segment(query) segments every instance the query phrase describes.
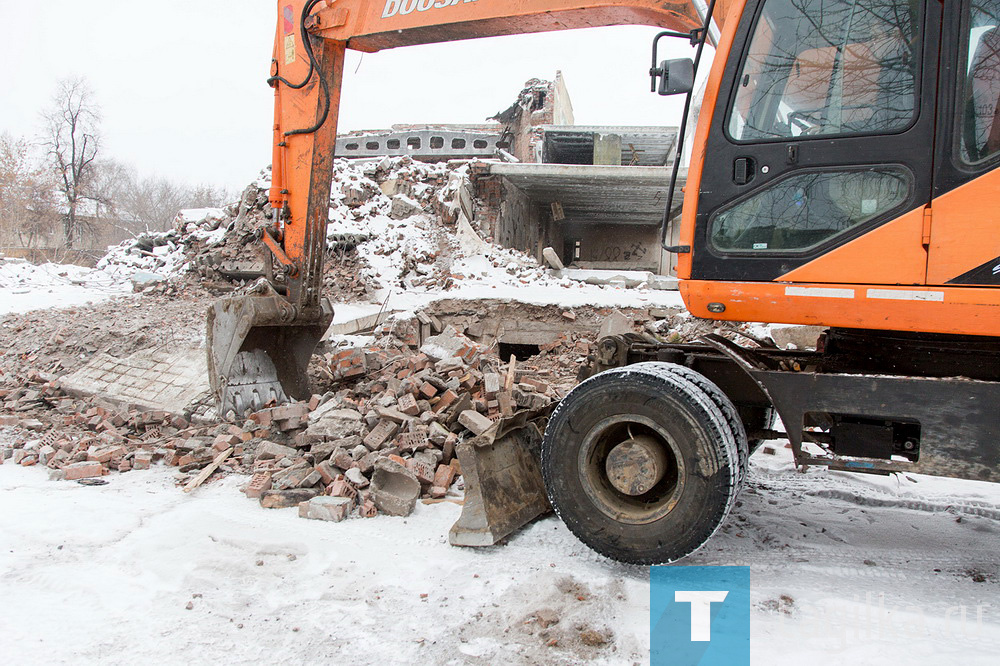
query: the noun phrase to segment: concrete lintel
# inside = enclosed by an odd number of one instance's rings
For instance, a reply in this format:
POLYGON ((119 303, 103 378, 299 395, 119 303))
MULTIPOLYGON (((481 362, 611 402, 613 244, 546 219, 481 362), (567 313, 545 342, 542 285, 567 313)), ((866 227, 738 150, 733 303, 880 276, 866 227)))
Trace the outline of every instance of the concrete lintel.
MULTIPOLYGON (((669 185, 672 167, 637 167, 606 165, 576 165, 517 163, 488 163, 489 174, 507 177, 519 185, 522 179, 544 179, 548 180, 571 179, 578 182, 592 180, 615 181, 638 185, 669 185)), ((687 169, 682 167, 678 179, 678 185, 686 183, 687 169)))

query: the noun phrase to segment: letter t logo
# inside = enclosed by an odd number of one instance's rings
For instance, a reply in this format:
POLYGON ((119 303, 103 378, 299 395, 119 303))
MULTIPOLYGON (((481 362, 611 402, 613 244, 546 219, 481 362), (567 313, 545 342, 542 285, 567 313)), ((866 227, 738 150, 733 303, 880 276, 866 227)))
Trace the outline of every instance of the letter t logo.
POLYGON ((691 604, 691 642, 706 642, 711 640, 711 602, 724 602, 728 595, 728 591, 675 591, 675 602, 682 603, 686 602, 691 604))

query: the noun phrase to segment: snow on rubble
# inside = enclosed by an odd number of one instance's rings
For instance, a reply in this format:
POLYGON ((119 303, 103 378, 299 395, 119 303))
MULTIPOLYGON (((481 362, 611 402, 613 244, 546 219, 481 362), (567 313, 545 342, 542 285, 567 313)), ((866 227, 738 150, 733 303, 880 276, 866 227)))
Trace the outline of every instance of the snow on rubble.
POLYGON ((635 289, 589 284, 559 276, 538 263, 536 259, 514 249, 505 248, 482 236, 460 211, 459 190, 468 177, 468 165, 425 164, 402 158, 388 158, 365 164, 337 161, 328 235, 331 239, 353 234, 365 238, 356 248, 368 265, 364 275, 379 287, 373 299, 395 309, 412 310, 446 292, 448 297, 465 299, 506 298, 536 304, 619 306, 680 305, 679 294, 648 289, 642 283, 635 289))
MULTIPOLYGON (((326 292, 334 302, 356 304, 362 301, 381 304, 392 310, 413 310, 446 294, 453 299, 508 298, 530 303, 638 307, 680 305, 678 293, 649 289, 641 278, 628 281, 634 288, 589 284, 554 273, 523 252, 499 246, 476 230, 461 210, 460 191, 468 178, 468 163, 426 164, 405 157, 363 161, 336 160, 334 169, 327 236, 326 292)), ((171 281, 197 274, 204 280, 246 272, 233 266, 266 261, 253 234, 273 222, 268 197, 270 171, 266 168, 244 193, 240 202, 223 209, 182 210, 171 231, 147 234, 113 247, 97 267, 124 275, 150 273, 171 281)))
MULTIPOLYGON (((350 309, 366 302, 393 311, 413 311, 443 296, 464 299, 494 298, 541 304, 635 307, 680 306, 678 292, 650 290, 640 277, 629 276, 629 286, 588 284, 548 269, 523 252, 503 247, 482 236, 461 210, 460 192, 468 177, 468 163, 424 164, 404 157, 365 161, 336 160, 331 195, 325 289, 331 300, 350 309)), ((41 308, 77 305, 169 283, 239 280, 246 272, 261 271, 268 258, 255 236, 261 228, 273 223, 268 197, 271 170, 265 169, 237 202, 224 208, 180 210, 172 230, 149 232, 110 248, 94 269, 57 265, 36 266, 6 259, 0 272, 0 286, 8 295, 0 312, 24 312, 41 308)))

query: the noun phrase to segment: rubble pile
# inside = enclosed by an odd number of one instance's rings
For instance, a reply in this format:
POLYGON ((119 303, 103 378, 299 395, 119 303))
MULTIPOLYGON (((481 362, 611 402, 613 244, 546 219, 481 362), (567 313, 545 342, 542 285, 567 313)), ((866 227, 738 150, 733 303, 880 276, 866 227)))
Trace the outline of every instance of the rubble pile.
MULTIPOLYGON (((144 236, 112 249, 102 261, 103 271, 127 273, 140 296, 90 307, 12 315, 0 320, 0 426, 11 445, 0 451, 0 462, 47 466, 55 478, 80 481, 157 465, 176 468, 177 482, 189 491, 219 475, 241 473, 252 477, 245 494, 267 508, 298 506, 305 518, 337 521, 353 516, 408 515, 418 500, 441 501, 460 497, 464 485, 455 447, 465 440, 486 435, 498 420, 526 411, 542 413, 567 393, 598 335, 636 331, 636 325, 663 339, 685 322, 657 323, 652 316, 616 318, 618 328, 598 331, 568 326, 578 318, 571 309, 556 316, 556 329, 567 328, 536 346, 517 361, 509 349, 502 357, 498 322, 515 315, 502 307, 488 325, 476 308, 457 326, 444 325, 430 310, 389 317, 369 339, 321 345, 309 368, 316 395, 304 402, 269 406, 253 414, 217 416, 207 405, 189 405, 182 414, 112 404, 107 396, 71 395, 59 379, 100 354, 120 359, 143 350, 168 347, 197 348, 204 338, 204 312, 215 296, 251 284, 271 271, 270 260, 258 238, 272 222, 268 200, 269 176, 266 172, 229 208, 181 212, 172 231, 144 236)), ((554 277, 533 259, 482 239, 469 220, 468 163, 423 164, 404 157, 358 162, 336 161, 331 199, 325 282, 331 300, 370 301, 389 290, 437 293, 472 284, 575 286, 571 281, 554 277)))
MULTIPOLYGON (((324 280, 325 295, 335 302, 379 301, 383 289, 436 293, 479 282, 495 285, 542 285, 577 286, 571 279, 554 277, 532 257, 497 245, 472 223, 474 202, 468 175, 470 164, 467 160, 429 165, 404 156, 377 160, 335 162, 331 192, 324 280)), ((135 292, 163 283, 197 283, 219 295, 272 274, 272 259, 259 239, 262 232, 275 224, 269 202, 270 172, 267 168, 243 193, 239 201, 225 208, 181 211, 171 231, 146 234, 112 248, 99 264, 101 270, 131 277, 135 292)))
MULTIPOLYGON (((140 411, 110 404, 99 399, 69 396, 55 375, 36 371, 0 373, 1 424, 13 445, 0 451, 0 463, 47 466, 53 478, 91 482, 114 471, 125 472, 158 464, 177 468, 177 482, 187 489, 205 482, 214 474, 243 473, 252 477, 244 492, 266 508, 299 507, 302 517, 337 521, 351 516, 408 515, 419 499, 438 500, 462 496, 461 468, 454 449, 461 440, 482 435, 498 420, 522 410, 542 410, 561 397, 573 383, 551 367, 517 362, 502 363, 490 350, 450 326, 413 348, 398 336, 408 328, 388 327, 370 346, 333 350, 314 360, 334 389, 307 401, 265 408, 244 418, 232 414, 229 422, 210 422, 194 413, 180 415, 159 411, 140 411)), ((572 373, 576 366, 561 359, 563 373, 572 373)))
POLYGON ((416 350, 392 335, 366 347, 344 349, 324 355, 321 369, 335 385, 350 385, 314 401, 315 409, 307 414, 301 404, 279 407, 252 415, 250 419, 263 425, 277 424, 278 430, 297 431, 288 447, 258 449, 253 469, 255 476, 246 492, 267 507, 299 505, 301 516, 326 520, 340 520, 351 515, 409 515, 418 499, 443 500, 462 471, 454 450, 460 440, 484 434, 495 422, 520 410, 542 410, 558 399, 566 388, 562 379, 552 376, 552 371, 534 366, 500 363, 486 348, 449 326, 438 335, 430 337, 416 350))
POLYGON ((33 370, 54 374, 73 371, 97 354, 106 353, 120 358, 139 350, 157 347, 197 346, 205 333, 205 309, 214 296, 200 286, 163 283, 146 288, 141 298, 118 299, 97 304, 57 309, 45 309, 0 316, 0 372, 10 373, 33 370))
POLYGON ((22 375, 0 375, 0 399, 3 405, 0 427, 7 431, 12 447, 0 448, 0 464, 11 462, 25 466, 42 465, 50 468, 54 479, 77 480, 98 478, 112 471, 124 472, 134 469, 148 469, 152 464, 161 462, 179 467, 182 473, 199 469, 213 458, 202 444, 211 444, 226 426, 193 425, 186 417, 161 411, 140 412, 117 407, 94 398, 73 397, 65 392, 56 377, 35 370, 22 375))
MULTIPOLYGON (((437 256, 449 243, 430 218, 443 225, 454 225, 458 208, 458 189, 464 177, 464 167, 426 164, 403 157, 357 164, 342 160, 335 162, 330 204, 325 283, 329 298, 349 301, 369 298, 384 283, 412 273, 416 282, 425 281, 437 256), (394 257, 398 274, 380 279, 382 271, 374 270, 363 254, 394 257), (378 237, 367 253, 358 254, 358 247, 378 237), (421 219, 400 223, 415 217, 421 219)), ((273 228, 272 210, 269 203, 270 169, 266 169, 244 191, 239 201, 223 209, 181 210, 171 231, 148 233, 109 249, 97 266, 103 270, 125 272, 139 277, 133 280, 136 292, 161 281, 200 280, 218 292, 234 288, 226 283, 241 285, 270 274, 270 257, 258 238, 264 229, 273 228)))

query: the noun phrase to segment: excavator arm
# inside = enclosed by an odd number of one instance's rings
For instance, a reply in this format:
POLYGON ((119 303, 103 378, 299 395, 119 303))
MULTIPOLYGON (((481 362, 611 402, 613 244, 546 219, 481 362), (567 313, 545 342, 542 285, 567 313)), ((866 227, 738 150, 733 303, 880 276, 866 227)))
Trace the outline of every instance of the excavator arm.
MULTIPOLYGON (((303 267, 303 279, 318 280, 317 242, 324 234, 344 59, 346 49, 368 52, 397 47, 494 36, 626 24, 652 25, 683 32, 701 28, 706 4, 700 0, 674 2, 656 0, 480 0, 281 0, 270 83, 275 89, 273 180, 270 197, 272 207, 286 210, 283 250, 292 263, 303 267)), ((714 15, 720 17, 732 0, 717 0, 714 15)), ((318 295, 318 281, 304 287, 310 295, 318 295)))
MULTIPOLYGON (((269 83, 274 89, 272 184, 269 195, 275 222, 260 237, 273 256, 277 270, 270 284, 258 284, 254 294, 220 300, 211 307, 208 319, 208 348, 210 377, 220 413, 242 413, 266 404, 309 395, 306 369, 312 352, 332 319, 332 310, 321 294, 324 249, 344 61, 347 49, 369 52, 404 46, 494 36, 624 24, 644 24, 684 33, 703 28, 708 4, 701 0, 413 0, 280 0, 269 83)), ((734 0, 716 0, 714 16, 720 17, 734 0)))

